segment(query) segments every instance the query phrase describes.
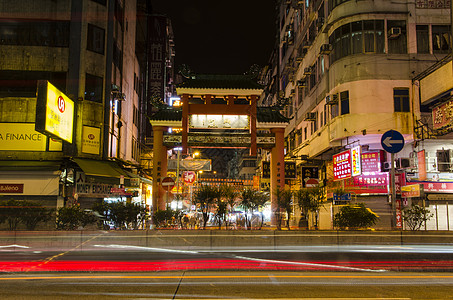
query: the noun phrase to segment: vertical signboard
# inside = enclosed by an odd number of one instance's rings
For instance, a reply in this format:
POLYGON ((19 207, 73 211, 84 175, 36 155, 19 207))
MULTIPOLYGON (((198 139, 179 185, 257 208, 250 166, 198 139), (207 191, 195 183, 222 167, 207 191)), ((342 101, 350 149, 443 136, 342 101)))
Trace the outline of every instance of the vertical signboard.
POLYGON ((99 155, 100 149, 100 128, 87 126, 83 126, 82 137, 82 152, 85 153, 94 154, 99 155))
POLYGON ((333 155, 333 166, 334 180, 339 180, 349 178, 353 177, 352 176, 351 159, 351 155, 350 150, 349 150, 333 155))
POLYGON ((423 181, 427 179, 426 167, 426 163, 425 150, 422 150, 417 153, 418 165, 418 172, 419 174, 418 179, 421 181, 423 181))
POLYGON ((36 111, 36 117, 35 130, 49 136, 61 139, 72 144, 73 134, 74 110, 74 102, 67 96, 48 81, 38 81, 38 93, 36 111))
POLYGON ((353 178, 355 176, 361 175, 362 171, 361 166, 361 146, 356 146, 358 147, 355 147, 350 150, 351 154, 351 160, 352 174, 353 178))

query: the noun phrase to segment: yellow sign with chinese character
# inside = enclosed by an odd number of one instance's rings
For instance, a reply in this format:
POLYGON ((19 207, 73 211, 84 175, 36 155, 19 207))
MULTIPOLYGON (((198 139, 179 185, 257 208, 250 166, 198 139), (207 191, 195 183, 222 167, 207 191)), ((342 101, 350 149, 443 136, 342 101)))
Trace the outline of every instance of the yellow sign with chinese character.
POLYGON ((82 139, 82 152, 85 153, 94 154, 98 155, 100 151, 100 128, 87 126, 83 126, 82 139))
POLYGON ((36 125, 35 129, 40 132, 59 138, 72 144, 73 136, 74 106, 74 102, 67 96, 49 82, 45 81, 39 81, 38 86, 37 112, 36 115, 36 125))

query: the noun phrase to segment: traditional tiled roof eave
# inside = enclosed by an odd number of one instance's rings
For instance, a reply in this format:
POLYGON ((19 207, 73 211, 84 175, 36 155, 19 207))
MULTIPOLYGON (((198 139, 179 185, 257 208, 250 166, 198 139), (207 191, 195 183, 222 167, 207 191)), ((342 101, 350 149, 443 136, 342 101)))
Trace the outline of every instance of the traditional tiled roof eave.
POLYGON ((291 118, 288 118, 281 114, 278 108, 274 107, 257 107, 257 126, 260 128, 268 128, 277 127, 279 128, 287 126, 291 118))
POLYGON ((214 88, 185 88, 181 87, 176 89, 178 95, 186 94, 193 95, 207 95, 222 96, 226 95, 247 96, 256 95, 258 96, 262 94, 263 90, 261 89, 230 89, 224 88, 226 89, 214 88))
POLYGON ((256 81, 252 76, 246 75, 194 75, 193 77, 189 78, 177 87, 176 90, 179 95, 184 94, 192 94, 197 95, 201 94, 222 95, 236 95, 240 96, 257 95, 261 95, 264 87, 256 82, 256 81))
POLYGON ((161 109, 148 118, 152 126, 163 126, 178 127, 182 127, 182 110, 178 108, 179 109, 173 108, 167 108, 167 107, 161 109))

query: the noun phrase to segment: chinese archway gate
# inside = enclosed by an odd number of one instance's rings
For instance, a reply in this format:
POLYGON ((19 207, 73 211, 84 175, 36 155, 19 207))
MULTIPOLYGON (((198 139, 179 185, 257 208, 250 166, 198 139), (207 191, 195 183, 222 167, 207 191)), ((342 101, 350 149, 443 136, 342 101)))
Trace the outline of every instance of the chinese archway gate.
MULTIPOLYGON (((289 119, 285 118, 275 107, 258 107, 257 102, 263 91, 261 86, 252 78, 246 75, 196 75, 187 80, 177 88, 177 92, 181 99, 183 105, 177 108, 173 107, 163 108, 153 115, 150 119, 154 134, 153 153, 153 211, 165 209, 164 191, 161 185, 161 179, 167 175, 167 149, 182 146, 182 153, 187 154, 189 148, 208 148, 249 148, 251 156, 256 156, 258 147, 270 150, 271 154, 270 171, 270 185, 271 191, 275 191, 277 187, 284 188, 285 182, 284 155, 284 131, 289 119), (169 128, 178 129, 169 133, 169 128)), ((274 212, 276 205, 273 193, 271 193, 271 207, 274 212)))

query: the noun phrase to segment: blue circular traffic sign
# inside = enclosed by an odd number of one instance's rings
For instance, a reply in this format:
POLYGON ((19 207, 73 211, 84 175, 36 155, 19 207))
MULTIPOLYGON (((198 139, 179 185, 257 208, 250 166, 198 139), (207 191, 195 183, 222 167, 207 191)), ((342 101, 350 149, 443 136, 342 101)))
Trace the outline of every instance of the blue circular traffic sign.
POLYGON ((381 144, 384 150, 390 153, 396 153, 400 152, 403 148, 405 143, 403 135, 397 131, 393 130, 389 130, 382 135, 381 140, 381 144))

